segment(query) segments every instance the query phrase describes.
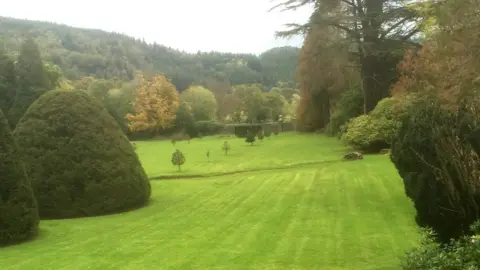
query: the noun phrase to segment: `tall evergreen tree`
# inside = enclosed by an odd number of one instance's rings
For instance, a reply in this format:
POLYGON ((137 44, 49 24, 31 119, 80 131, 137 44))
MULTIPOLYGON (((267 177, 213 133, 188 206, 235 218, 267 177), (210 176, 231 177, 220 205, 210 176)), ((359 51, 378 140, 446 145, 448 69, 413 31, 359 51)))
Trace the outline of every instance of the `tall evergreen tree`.
POLYGON ((12 59, 6 55, 6 53, 2 44, 0 44, 0 109, 6 113, 12 106, 14 101, 16 90, 16 83, 15 70, 14 63, 12 59))
POLYGON ((12 107, 8 113, 9 122, 12 127, 15 127, 18 122, 31 104, 40 96, 47 91, 52 89, 51 83, 44 67, 38 47, 34 40, 29 37, 24 42, 21 47, 16 68, 17 80, 17 91, 15 96, 15 100, 12 107))

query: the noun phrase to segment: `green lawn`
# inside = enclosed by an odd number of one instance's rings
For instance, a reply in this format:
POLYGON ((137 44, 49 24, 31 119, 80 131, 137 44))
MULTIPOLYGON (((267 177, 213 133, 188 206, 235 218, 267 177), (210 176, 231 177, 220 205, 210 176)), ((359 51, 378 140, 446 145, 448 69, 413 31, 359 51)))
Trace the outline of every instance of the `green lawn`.
MULTIPOLYGON (((0 249, 0 270, 17 269, 69 269, 247 269, 398 269, 399 257, 416 244, 418 234, 413 220, 414 210, 404 193, 401 181, 387 157, 381 156, 369 156, 361 161, 311 164, 279 170, 249 172, 216 177, 152 182, 153 192, 151 205, 132 212, 108 216, 70 220, 42 221, 40 236, 32 242, 0 249)), ((211 164, 206 163, 203 151, 207 147, 220 148, 223 139, 212 138, 176 144, 186 153, 187 159, 184 173, 205 173, 244 169, 257 169, 267 166, 336 159, 344 150, 335 139, 313 136, 287 135, 283 134, 259 146, 245 147, 240 139, 231 139, 232 155, 226 158, 218 150, 211 164)), ((176 174, 175 169, 169 162, 169 155, 160 152, 172 152, 173 146, 168 142, 146 142, 140 144, 139 152, 149 175, 176 174)))
POLYGON ((318 163, 323 161, 338 160, 346 153, 345 147, 341 146, 336 138, 330 138, 307 135, 300 135, 285 133, 277 136, 273 135, 269 138, 265 138, 263 142, 257 141, 252 145, 245 143, 244 139, 233 137, 223 137, 215 136, 192 140, 190 144, 186 141, 177 142, 174 146, 170 141, 159 141, 137 142, 137 151, 150 177, 174 175, 193 175, 219 173, 248 170, 255 170, 298 165, 307 163, 318 163), (182 150, 186 158, 186 162, 180 173, 177 168, 171 164, 171 155, 176 149, 182 150), (227 157, 222 150, 223 141, 229 141, 231 149, 227 157), (206 155, 208 149, 211 155, 209 160, 206 155))

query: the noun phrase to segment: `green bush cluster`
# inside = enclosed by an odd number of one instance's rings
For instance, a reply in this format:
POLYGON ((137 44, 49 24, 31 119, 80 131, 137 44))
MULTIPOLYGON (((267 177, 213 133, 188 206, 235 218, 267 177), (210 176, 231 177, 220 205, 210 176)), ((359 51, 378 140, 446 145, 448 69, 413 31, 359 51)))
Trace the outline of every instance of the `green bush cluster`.
POLYGON ((473 237, 464 237, 458 240, 455 240, 446 245, 441 245, 435 241, 435 235, 432 231, 426 230, 424 231, 420 246, 409 252, 407 254, 402 261, 402 268, 406 270, 444 269, 475 270, 480 268, 480 230, 478 230, 480 223, 478 223, 472 227, 479 236, 473 237))
POLYGON ((131 144, 120 128, 101 103, 82 91, 49 91, 33 103, 18 124, 14 133, 24 160, 27 174, 31 177, 32 186, 36 197, 41 218, 67 218, 98 215, 121 211, 144 205, 148 202, 151 191, 150 183, 131 144))
POLYGON ((342 142, 352 146, 357 149, 368 152, 377 152, 390 146, 401 124, 401 111, 396 107, 397 101, 392 98, 386 98, 379 102, 375 109, 369 114, 359 116, 350 120, 346 125, 345 131, 341 137, 342 142))
POLYGON ((325 132, 329 135, 334 136, 339 136, 343 135, 343 131, 342 127, 348 123, 350 119, 362 115, 364 110, 363 106, 364 102, 363 94, 360 85, 355 85, 350 87, 341 95, 339 100, 335 105, 329 122, 325 128, 325 132))
POLYGON ((37 234, 39 222, 39 217, 37 205, 31 186, 30 181, 25 172, 17 146, 15 143, 8 124, 2 111, 0 109, 0 245, 4 245, 13 244, 31 238, 37 234))
POLYGON ((480 172, 480 158, 468 141, 468 137, 478 126, 476 118, 468 114, 464 107, 456 111, 445 110, 438 104, 431 101, 417 103, 409 109, 403 118, 402 125, 391 147, 391 159, 404 183, 406 194, 413 202, 416 210, 416 221, 419 226, 433 228, 440 242, 447 243, 453 238, 457 239, 469 233, 469 227, 480 215, 480 193, 478 189, 480 172))

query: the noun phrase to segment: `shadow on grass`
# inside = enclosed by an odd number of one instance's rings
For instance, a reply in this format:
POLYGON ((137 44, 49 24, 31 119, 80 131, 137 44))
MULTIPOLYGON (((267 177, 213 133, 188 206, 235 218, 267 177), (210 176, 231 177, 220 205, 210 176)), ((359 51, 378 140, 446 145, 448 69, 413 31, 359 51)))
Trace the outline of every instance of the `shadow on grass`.
POLYGON ((207 178, 221 176, 240 174, 246 173, 266 171, 281 170, 296 168, 300 168, 315 165, 333 164, 343 162, 347 162, 341 159, 340 160, 336 159, 336 160, 317 161, 311 162, 306 162, 280 166, 261 168, 242 170, 238 170, 226 172, 219 172, 199 174, 170 175, 162 175, 151 177, 150 176, 149 180, 174 180, 180 179, 203 178, 207 178))

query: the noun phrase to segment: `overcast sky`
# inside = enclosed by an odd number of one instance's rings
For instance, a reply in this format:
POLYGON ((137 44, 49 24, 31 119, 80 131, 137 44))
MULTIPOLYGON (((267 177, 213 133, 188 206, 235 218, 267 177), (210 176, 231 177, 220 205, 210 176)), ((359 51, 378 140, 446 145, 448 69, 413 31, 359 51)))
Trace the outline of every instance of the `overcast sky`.
POLYGON ((121 0, 114 1, 103 0, 12 0, 1 4, 0 15, 16 18, 47 21, 65 24, 78 27, 99 29, 118 32, 136 37, 143 38, 148 42, 154 42, 189 52, 204 51, 212 51, 254 53, 258 54, 272 47, 285 45, 300 46, 302 41, 301 36, 288 40, 274 38, 275 31, 284 29, 283 25, 287 23, 305 23, 311 12, 310 7, 288 12, 268 11, 278 0, 239 0, 121 0))

